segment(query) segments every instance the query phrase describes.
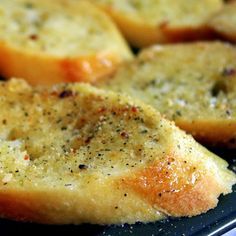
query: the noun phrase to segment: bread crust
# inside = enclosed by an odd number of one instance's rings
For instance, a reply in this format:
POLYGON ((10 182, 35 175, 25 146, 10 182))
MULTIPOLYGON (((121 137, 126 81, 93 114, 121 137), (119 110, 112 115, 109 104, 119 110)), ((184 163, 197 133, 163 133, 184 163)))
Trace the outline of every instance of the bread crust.
POLYGON ((2 168, 0 175, 0 216, 20 221, 30 221, 49 224, 78 224, 82 223, 115 224, 155 221, 167 215, 176 216, 193 216, 206 211, 216 206, 219 195, 231 192, 231 187, 236 181, 235 175, 227 169, 227 163, 195 142, 192 137, 187 135, 176 127, 174 123, 166 120, 153 108, 142 103, 114 93, 100 90, 86 84, 69 84, 57 85, 50 89, 29 87, 25 82, 17 80, 0 83, 0 104, 1 108, 0 117, 0 164, 2 168))
POLYGON ((62 82, 82 82, 93 83, 98 80, 102 79, 104 76, 108 76, 114 73, 117 68, 117 66, 121 64, 122 60, 117 56, 113 54, 103 53, 97 53, 96 55, 86 56, 80 56, 76 58, 59 58, 54 56, 41 54, 36 54, 19 49, 11 47, 5 44, 0 43, 0 53, 2 56, 0 59, 0 73, 3 77, 7 78, 11 78, 12 76, 19 77, 23 77, 32 85, 50 85, 62 82))
MULTIPOLYGON (((160 19, 155 23, 149 21, 143 17, 141 12, 139 9, 135 9, 135 14, 130 13, 128 9, 126 9, 117 3, 109 1, 97 1, 99 6, 109 14, 114 20, 117 24, 121 31, 129 42, 135 47, 142 48, 153 44, 160 43, 168 43, 208 39, 212 39, 215 35, 211 29, 207 25, 208 18, 215 12, 220 9, 223 4, 222 1, 215 0, 217 1, 208 1, 205 7, 204 11, 209 13, 204 15, 204 17, 192 8, 191 14, 199 14, 198 18, 196 22, 192 22, 187 20, 189 12, 188 11, 182 14, 181 16, 183 23, 177 23, 179 18, 174 19, 166 20, 166 18, 160 19)), ((172 8, 165 8, 164 4, 171 4, 171 2, 167 3, 157 1, 154 3, 149 3, 150 9, 155 8, 157 9, 157 15, 162 12, 158 12, 159 9, 169 9, 168 12, 171 15, 172 8), (160 4, 158 9, 156 5, 160 4), (155 5, 151 5, 152 4, 157 4, 155 5)), ((173 15, 177 14, 179 9, 174 9, 175 13, 174 11, 173 15)), ((184 4, 190 4, 182 2, 179 4, 183 4, 182 9, 185 8, 184 4)), ((199 5, 195 7, 197 7, 199 11, 199 5)))
MULTIPOLYGON (((62 82, 74 82, 79 81, 91 83, 102 78, 103 76, 111 74, 124 60, 128 60, 132 58, 132 54, 130 50, 110 18, 101 11, 87 2, 83 1, 77 2, 70 0, 67 5, 64 0, 61 0, 56 3, 51 3, 47 2, 51 17, 57 17, 57 6, 68 8, 67 13, 71 14, 72 18, 77 18, 76 14, 71 9, 74 5, 78 13, 87 7, 90 10, 86 13, 80 13, 85 19, 90 17, 98 20, 95 27, 99 27, 103 34, 107 35, 107 39, 114 41, 115 46, 112 48, 106 45, 102 48, 97 45, 95 49, 91 48, 91 52, 83 53, 83 40, 82 38, 78 38, 78 45, 77 54, 71 56, 69 53, 70 44, 76 42, 71 42, 68 37, 68 41, 63 50, 69 50, 63 55, 58 55, 54 53, 48 52, 42 49, 32 50, 29 46, 28 48, 29 41, 40 45, 36 36, 33 39, 29 38, 24 39, 28 44, 20 46, 14 45, 14 43, 6 39, 0 40, 0 52, 2 56, 0 60, 0 73, 2 77, 9 78, 13 76, 25 78, 31 85, 49 85, 62 82)), ((38 4, 35 8, 35 12, 39 11, 45 8, 43 0, 39 5, 36 0, 31 0, 26 2, 29 4, 38 4)), ((23 0, 15 0, 20 12, 21 5, 25 4, 23 0)), ((55 36, 51 34, 46 44, 50 45, 50 42, 55 36)), ((93 40, 94 35, 89 35, 88 33, 89 40, 93 40)), ((19 36, 19 40, 22 40, 23 36, 19 36)), ((84 30, 86 30, 87 25, 84 25, 84 30)), ((30 24, 23 27, 31 27, 30 24)), ((3 2, 1 7, 5 8, 3 2)), ((78 31, 81 30, 78 25, 78 31)), ((8 32, 2 32, 5 34, 8 32)), ((64 36, 66 39, 67 35, 64 36)))
POLYGON ((158 212, 154 209, 146 202, 131 192, 127 191, 125 193, 128 197, 130 199, 125 202, 120 201, 125 195, 121 196, 121 192, 114 188, 111 183, 108 183, 109 189, 98 182, 95 184, 99 184, 99 189, 95 186, 94 191, 86 194, 83 196, 78 192, 66 191, 62 189, 53 190, 45 189, 41 186, 41 189, 31 189, 28 191, 25 189, 11 189, 0 192, 0 203, 1 217, 7 218, 13 220, 25 222, 36 222, 42 224, 76 224, 89 223, 105 225, 110 224, 121 224, 125 222, 132 223, 138 220, 145 222, 153 221, 164 218, 164 214, 158 212), (109 194, 109 190, 114 192, 111 197, 106 197, 106 194, 109 194), (119 208, 115 209, 116 205, 113 204, 119 202, 119 208))
POLYGON ((236 121, 234 120, 225 120, 203 119, 189 120, 185 119, 177 119, 175 122, 177 126, 184 130, 188 133, 190 133, 194 136, 196 140, 207 145, 214 146, 231 148, 235 148, 236 146, 236 121))

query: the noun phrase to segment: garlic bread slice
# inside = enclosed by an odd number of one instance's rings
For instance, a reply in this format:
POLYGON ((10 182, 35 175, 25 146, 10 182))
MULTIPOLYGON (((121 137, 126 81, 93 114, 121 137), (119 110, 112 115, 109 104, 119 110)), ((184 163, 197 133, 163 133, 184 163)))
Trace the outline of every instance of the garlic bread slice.
POLYGON ((213 42, 209 43, 202 43, 182 44, 162 46, 155 46, 144 51, 131 63, 127 64, 120 68, 114 76, 104 81, 100 86, 101 87, 124 93, 142 100, 154 107, 169 119, 174 120, 177 125, 191 134, 199 141, 212 145, 216 145, 232 147, 236 147, 236 50, 234 46, 218 42, 213 42))
POLYGON ((187 135, 175 126, 173 122, 166 120, 153 108, 132 99, 110 92, 100 90, 85 84, 64 84, 55 86, 49 89, 32 88, 20 80, 12 80, 8 82, 0 82, 0 133, 1 137, 0 146, 0 216, 12 219, 51 224, 77 224, 86 222, 100 224, 113 224, 155 221, 168 215, 173 216, 191 216, 203 213, 217 205, 219 195, 231 192, 231 187, 236 181, 235 175, 227 169, 227 163, 194 141, 192 137, 187 135))
POLYGON ((88 2, 84 1, 68 0, 46 1, 48 0, 14 0, 10 1, 6 0, 1 0, 0 5, 0 75, 7 78, 12 76, 23 77, 30 83, 34 85, 41 84, 48 85, 60 82, 73 82, 77 81, 92 82, 98 80, 105 75, 112 73, 121 62, 132 58, 132 54, 126 43, 114 24, 106 14, 88 2))

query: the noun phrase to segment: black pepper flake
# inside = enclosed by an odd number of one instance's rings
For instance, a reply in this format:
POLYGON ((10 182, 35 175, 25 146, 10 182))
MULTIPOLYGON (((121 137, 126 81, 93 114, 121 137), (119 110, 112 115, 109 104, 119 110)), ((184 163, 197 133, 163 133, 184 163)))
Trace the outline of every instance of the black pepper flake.
POLYGON ((73 92, 70 90, 66 90, 62 91, 59 95, 59 98, 65 98, 69 97, 73 95, 73 92))
POLYGON ((149 86, 155 86, 156 82, 156 81, 157 80, 153 79, 149 82, 149 86))
POLYGON ((126 198, 127 194, 127 193, 125 193, 124 195, 126 198))
POLYGON ((68 186, 72 186, 72 184, 66 184, 63 186, 67 187, 68 186))
POLYGON ((181 111, 177 110, 176 113, 176 115, 181 116, 182 116, 182 115, 181 111))
POLYGON ((3 119, 2 122, 2 124, 6 125, 7 124, 7 120, 5 119, 3 119))
POLYGON ((61 122, 62 120, 60 117, 56 122, 57 124, 61 122))
POLYGON ((162 193, 159 193, 158 196, 161 197, 162 195, 162 193))
POLYGON ((226 115, 230 116, 231 114, 230 110, 226 110, 226 115))
POLYGON ((118 209, 118 206, 115 206, 115 209, 118 209))
POLYGON ((80 168, 78 169, 84 170, 88 168, 88 166, 84 164, 80 164, 78 167, 80 168))
POLYGON ((139 133, 144 134, 148 133, 148 130, 143 130, 139 133))

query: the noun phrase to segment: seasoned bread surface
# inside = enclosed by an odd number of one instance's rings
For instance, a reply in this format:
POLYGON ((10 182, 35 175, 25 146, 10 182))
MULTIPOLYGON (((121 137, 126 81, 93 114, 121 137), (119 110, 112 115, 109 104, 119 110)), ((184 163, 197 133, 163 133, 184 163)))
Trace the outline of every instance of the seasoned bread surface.
POLYGON ((206 24, 210 16, 221 8, 223 3, 222 0, 204 0, 200 1, 192 0, 144 0, 146 1, 138 0, 135 1, 131 0, 121 0, 117 1, 113 0, 97 0, 91 2, 96 3, 108 12, 112 16, 127 39, 133 46, 139 47, 143 47, 151 44, 191 40, 211 37, 211 33, 206 24))
POLYGON ((231 3, 224 6, 220 11, 215 14, 209 22, 209 26, 214 30, 225 38, 233 42, 236 42, 236 3, 235 1, 231 3))
POLYGON ((102 91, 85 84, 59 85, 47 90, 38 88, 33 89, 20 79, 0 83, 0 133, 1 137, 0 146, 0 209, 1 217, 5 217, 18 220, 59 224, 72 223, 76 224, 86 222, 102 224, 145 222, 154 221, 167 215, 176 216, 193 216, 206 211, 216 206, 219 194, 228 194, 236 180, 234 174, 227 169, 227 163, 198 144, 189 136, 179 129, 171 122, 164 119, 153 108, 141 103, 111 92, 102 91))
POLYGON ((142 100, 151 105, 164 114, 169 119, 175 121, 178 126, 192 134, 199 140, 210 144, 235 147, 236 143, 236 47, 217 42, 211 43, 197 43, 162 46, 155 46, 142 52, 134 62, 126 65, 119 69, 115 75, 99 86, 125 93, 142 100))
POLYGON ((32 84, 53 84, 59 82, 69 82, 82 81, 89 82, 97 80, 106 75, 113 72, 122 61, 132 58, 132 55, 124 40, 109 17, 90 3, 84 1, 68 0, 49 1, 45 0, 14 0, 10 1, 6 0, 1 0, 0 5, 0 75, 8 78, 12 76, 23 77, 32 84))

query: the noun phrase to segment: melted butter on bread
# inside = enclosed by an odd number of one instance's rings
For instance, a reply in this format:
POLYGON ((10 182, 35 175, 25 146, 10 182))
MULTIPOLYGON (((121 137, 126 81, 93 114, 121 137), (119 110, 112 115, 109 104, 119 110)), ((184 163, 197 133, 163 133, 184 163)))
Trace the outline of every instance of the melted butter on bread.
POLYGON ((195 142, 192 137, 187 135, 176 127, 173 122, 166 120, 153 108, 130 98, 118 94, 97 89, 91 86, 83 84, 60 84, 47 89, 31 87, 21 80, 12 80, 8 82, 0 82, 0 133, 4 132, 5 138, 0 141, 0 180, 0 216, 19 220, 59 224, 72 223, 77 224, 82 223, 113 224, 155 221, 167 215, 176 216, 193 216, 206 211, 216 206, 219 195, 231 192, 231 188, 235 181, 235 175, 227 169, 227 163, 195 142))
POLYGON ((236 88, 236 48, 229 44, 220 42, 201 42, 196 43, 156 46, 143 50, 138 57, 132 63, 128 63, 121 67, 112 77, 108 77, 103 83, 98 84, 100 87, 129 95, 141 100, 154 107, 169 119, 175 121, 178 126, 190 133, 198 140, 211 145, 218 145, 231 147, 235 147, 236 127, 236 98, 235 94, 236 88))

